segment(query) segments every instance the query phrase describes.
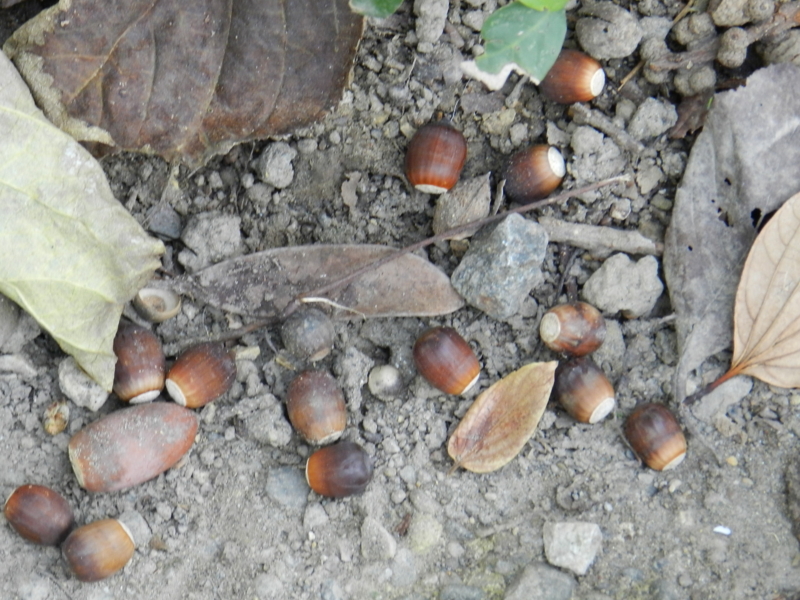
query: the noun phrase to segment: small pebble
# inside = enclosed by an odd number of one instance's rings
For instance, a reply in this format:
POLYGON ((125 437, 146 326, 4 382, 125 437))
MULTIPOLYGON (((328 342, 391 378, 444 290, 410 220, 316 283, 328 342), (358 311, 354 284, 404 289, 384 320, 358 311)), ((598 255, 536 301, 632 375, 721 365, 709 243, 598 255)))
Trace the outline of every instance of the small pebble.
POLYGON ((265 151, 253 163, 253 167, 260 179, 265 183, 279 189, 283 189, 291 185, 294 178, 294 171, 292 163, 293 159, 297 156, 297 151, 288 144, 284 142, 276 142, 269 145, 265 151))
POLYGON ((449 7, 449 0, 415 0, 413 10, 416 17, 416 34, 420 43, 427 44, 433 44, 437 42, 443 33, 449 7))
POLYGON ((238 254, 242 251, 241 220, 239 216, 214 212, 206 212, 191 216, 181 235, 181 240, 188 246, 178 254, 178 261, 190 271, 196 271, 238 254))
POLYGON ((602 545, 602 534, 599 526, 593 523, 577 522, 561 522, 557 523, 545 523, 543 530, 546 559, 551 565, 567 569, 578 575, 585 575, 593 562, 602 545))
POLYGON ((395 556, 397 549, 397 544, 393 536, 377 519, 369 516, 365 518, 361 528, 361 553, 365 560, 370 561, 383 561, 391 559, 395 556))
POLYGON ((672 103, 654 98, 647 98, 636 110, 628 126, 628 133, 637 140, 643 140, 656 137, 668 131, 677 121, 677 111, 672 103))
POLYGON ((522 573, 507 589, 503 600, 570 600, 576 585, 575 579, 570 575, 543 563, 535 562, 526 566, 522 573))
POLYGON ((583 299, 595 306, 603 312, 613 314, 621 311, 628 318, 635 318, 647 314, 654 306, 663 291, 663 285, 658 276, 658 260, 652 256, 645 256, 637 262, 632 261, 627 255, 620 253, 610 256, 597 271, 587 280, 582 291, 583 299))
POLYGON ((579 12, 581 16, 575 26, 577 39, 583 49, 597 60, 628 57, 635 51, 642 38, 643 32, 636 18, 630 12, 612 2, 604 1, 602 2, 585 2, 579 12))
POLYGON ((302 510, 306 506, 309 489, 305 479, 304 473, 299 469, 291 467, 279 467, 270 469, 267 477, 266 490, 267 495, 273 500, 284 507, 302 510))
POLYGON ((109 394, 80 368, 74 358, 70 356, 62 360, 59 366, 59 386, 64 395, 78 406, 84 407, 96 412, 106 401, 109 394))

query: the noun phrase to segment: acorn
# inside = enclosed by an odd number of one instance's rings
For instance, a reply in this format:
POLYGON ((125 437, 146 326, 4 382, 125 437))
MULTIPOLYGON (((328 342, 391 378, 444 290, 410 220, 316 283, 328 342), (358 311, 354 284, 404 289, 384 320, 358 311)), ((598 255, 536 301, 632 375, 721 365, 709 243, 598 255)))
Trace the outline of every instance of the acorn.
POLYGON ((335 334, 332 321, 327 314, 316 308, 301 308, 290 315, 283 323, 281 327, 281 335, 284 345, 289 353, 299 359, 314 362, 320 360, 328 355, 333 347, 335 334))
POLYGON ((541 199, 548 195, 559 186, 566 172, 565 164, 562 156, 558 149, 552 146, 540 144, 519 151, 510 157, 506 170, 504 191, 514 201, 525 203, 541 199))
POLYGON ((345 441, 319 449, 310 456, 307 462, 305 471, 308 484, 318 494, 330 497, 343 497, 363 493, 373 474, 373 467, 371 459, 364 449, 354 442, 345 441))
POLYGON ((636 454, 646 465, 655 470, 660 471, 674 468, 680 464, 685 458, 687 446, 685 437, 675 416, 664 405, 653 403, 648 403, 639 406, 629 415, 624 426, 624 434, 631 447, 636 454))
POLYGON ((555 352, 572 356, 582 356, 595 351, 601 346, 605 338, 606 330, 605 320, 600 312, 593 306, 584 302, 574 302, 556 306, 547 311, 542 318, 539 329, 540 337, 547 347, 555 352))
POLYGON ((113 343, 113 350, 117 358, 114 377, 113 391, 119 398, 132 404, 150 402, 158 396, 163 388, 166 368, 164 354, 158 337, 148 329, 132 323, 121 323, 119 327, 113 343))
POLYGON ((79 484, 85 489, 95 492, 107 492, 125 489, 149 480, 175 465, 192 446, 198 427, 198 419, 194 412, 172 403, 161 402, 140 405, 111 413, 88 425, 72 437, 68 445, 69 458, 79 484))
POLYGON ((336 381, 329 373, 321 371, 304 371, 291 381, 287 393, 287 410, 290 421, 295 428, 309 443, 322 445, 338 440, 347 425, 347 412, 344 396, 336 381))
POLYGON ((422 192, 432 194, 441 194, 452 188, 458 180, 466 160, 467 146, 464 136, 449 121, 443 120, 438 122, 429 123, 420 128, 409 142, 406 155, 405 168, 406 176, 411 185, 422 192))
POLYGON ((557 103, 570 104, 577 102, 588 102, 602 93, 605 83, 605 74, 599 62, 581 51, 570 49, 562 49, 558 58, 539 85, 541 92, 550 100, 557 103))
POLYGON ((231 388, 236 378, 236 366, 234 357, 222 343, 206 342, 192 347, 181 354, 169 371, 165 385, 168 392, 175 402, 188 408, 196 408, 201 407, 219 398, 231 388))
POLYGON ((181 299, 180 295, 169 289, 154 288, 142 288, 134 298, 132 304, 137 313, 144 319, 152 323, 160 323, 169 319, 175 316, 180 312, 181 306, 181 299))
POLYGON ((74 524, 74 515, 67 501, 59 493, 45 486, 28 484, 19 487, 12 492, 4 506, 4 516, 11 526, 24 538, 36 544, 57 546, 66 538, 74 524))
POLYGON ((580 422, 594 424, 606 417, 616 407, 614 388, 603 372, 589 356, 573 358, 558 365, 556 372, 552 395, 573 418, 580 422))
POLYGON ((413 349, 413 358, 418 371, 431 385, 448 394, 457 395, 466 393, 478 380, 480 373, 480 364, 471 347, 454 329, 447 327, 434 327, 423 332, 417 340, 413 349))
POLYGON ((123 568, 135 553, 135 543, 129 529, 121 522, 115 519, 104 519, 83 526, 73 531, 67 538, 62 547, 63 556, 78 580, 85 582, 98 581, 107 578, 123 568))

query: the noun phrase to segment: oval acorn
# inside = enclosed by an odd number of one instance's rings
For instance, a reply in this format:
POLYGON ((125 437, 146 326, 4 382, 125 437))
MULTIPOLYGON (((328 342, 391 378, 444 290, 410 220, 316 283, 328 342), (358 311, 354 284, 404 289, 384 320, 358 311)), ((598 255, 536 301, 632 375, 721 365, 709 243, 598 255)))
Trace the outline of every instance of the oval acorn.
POLYGON ((322 445, 335 441, 340 437, 347 425, 347 412, 344 396, 336 381, 329 373, 321 371, 304 371, 291 381, 287 391, 287 410, 290 421, 295 428, 309 443, 322 445))
POLYGON ((231 388, 236 378, 236 368, 235 359, 222 343, 206 342, 189 348, 179 356, 169 371, 165 384, 168 392, 175 402, 188 408, 199 408, 219 398, 231 388))
POLYGON ((580 422, 594 424, 606 417, 616 407, 614 388, 603 372, 589 356, 575 357, 558 365, 555 375, 555 382, 553 388, 553 396, 573 418, 580 422))
POLYGON ((480 373, 480 364, 471 347, 454 329, 447 327, 434 327, 423 332, 417 340, 413 349, 414 362, 419 372, 431 385, 448 394, 457 395, 466 393, 478 380, 480 373))
POLYGON ((353 442, 345 441, 319 449, 310 456, 306 465, 306 478, 309 485, 316 493, 329 497, 343 497, 363 493, 373 474, 373 466, 370 457, 362 447, 353 442))
POLYGON ((132 404, 149 402, 155 399, 164 387, 166 360, 158 337, 150 330, 132 323, 121 323, 116 334, 113 344, 113 349, 117 359, 114 376, 113 391, 119 398, 132 404))
POLYGON ((98 581, 107 578, 123 568, 134 554, 135 544, 129 529, 117 519, 104 519, 83 526, 73 531, 63 543, 62 552, 67 563, 78 580, 85 582, 98 581))
POLYGON ((322 311, 316 308, 301 308, 290 315, 283 323, 281 327, 281 337, 288 352, 298 359, 314 362, 326 357, 330 352, 334 343, 335 332, 330 317, 322 311))
POLYGON ((405 165, 406 176, 411 185, 422 192, 432 194, 441 194, 452 188, 458 180, 466 160, 467 152, 467 145, 463 134, 445 120, 426 124, 418 130, 410 141, 407 149, 405 165))
POLYGON ((624 434, 631 447, 636 454, 646 465, 655 470, 660 471, 674 468, 680 464, 685 458, 687 446, 685 437, 676 418, 665 406, 655 403, 647 403, 636 407, 626 420, 624 427, 624 434))
POLYGON ((525 203, 541 199, 548 195, 559 186, 566 172, 565 164, 562 156, 558 149, 552 146, 541 144, 518 151, 510 158, 506 169, 504 190, 507 195, 516 202, 525 203))
POLYGON ((552 101, 565 104, 571 104, 577 102, 588 102, 602 93, 605 83, 605 74, 600 63, 593 58, 580 51, 571 49, 562 49, 558 58, 539 85, 540 89, 545 96, 552 101))
POLYGON ((29 484, 21 486, 14 490, 7 500, 4 506, 4 516, 11 526, 24 538, 36 544, 57 546, 66 538, 74 524, 74 515, 67 501, 59 493, 45 486, 29 484))
POLYGON ((175 316, 180 312, 181 306, 181 299, 180 295, 168 289, 154 288, 142 288, 133 299, 133 307, 142 318, 152 323, 160 323, 169 319, 175 316))
POLYGON ((593 352, 599 348, 605 339, 606 331, 605 321, 599 310, 584 302, 575 302, 556 306, 547 311, 540 322, 540 337, 547 347, 555 352, 565 354, 569 356, 582 356, 593 352))

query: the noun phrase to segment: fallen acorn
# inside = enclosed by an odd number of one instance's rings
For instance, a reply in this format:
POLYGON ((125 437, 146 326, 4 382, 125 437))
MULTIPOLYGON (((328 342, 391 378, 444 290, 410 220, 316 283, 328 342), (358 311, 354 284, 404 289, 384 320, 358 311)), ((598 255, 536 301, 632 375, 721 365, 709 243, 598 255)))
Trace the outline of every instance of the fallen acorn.
POLYGON ((74 518, 73 513, 67 501, 57 492, 47 487, 39 485, 28 484, 19 487, 10 495, 4 506, 4 516, 11 526, 24 538, 36 544, 57 546, 68 535, 74 524, 74 518))
POLYGON ((99 581, 112 575, 123 568, 134 554, 135 544, 130 531, 123 523, 115 519, 104 519, 83 526, 73 531, 67 538, 62 547, 62 553, 71 570, 80 581, 87 582, 99 581))

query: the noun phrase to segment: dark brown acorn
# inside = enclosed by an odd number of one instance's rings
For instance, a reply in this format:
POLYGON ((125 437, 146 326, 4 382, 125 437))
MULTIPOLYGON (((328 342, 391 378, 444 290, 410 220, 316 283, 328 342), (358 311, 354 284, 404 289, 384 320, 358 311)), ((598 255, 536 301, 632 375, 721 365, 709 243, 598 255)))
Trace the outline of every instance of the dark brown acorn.
POLYGON ((605 82, 605 74, 600 63, 593 58, 577 50, 563 48, 558 58, 539 85, 540 89, 545 96, 552 101, 565 104, 571 104, 577 102, 588 102, 602 93, 605 82))
POLYGON ((595 351, 602 345, 606 334, 606 326, 602 314, 594 307, 584 302, 575 302, 556 306, 547 311, 540 322, 540 338, 552 351, 572 356, 582 356, 595 351))
POLYGON ((371 459, 364 449, 354 442, 345 441, 319 449, 310 456, 306 465, 306 478, 309 485, 315 492, 321 495, 331 497, 343 497, 363 493, 373 474, 373 468, 371 459))
POLYGON ((515 153, 509 160, 505 175, 505 184, 504 191, 510 198, 517 202, 526 203, 544 198, 559 186, 566 172, 565 164, 562 156, 558 149, 552 146, 544 145, 535 145, 515 153))
POLYGON ((18 487, 9 497, 4 506, 4 515, 9 524, 24 538, 36 544, 56 546, 64 540, 74 525, 74 518, 73 513, 67 501, 59 494, 53 490, 44 486, 28 484, 18 487))
POLYGON ((281 327, 281 335, 284 345, 289 353, 299 359, 314 362, 328 356, 333 346, 335 332, 330 318, 321 310, 314 308, 301 308, 290 315, 283 323, 281 327))
POLYGON ((152 401, 159 395, 164 386, 165 370, 165 357, 159 340, 153 332, 143 327, 130 323, 121 323, 119 327, 113 343, 113 349, 117 359, 114 378, 113 391, 120 399, 134 404, 152 401))
POLYGON ((480 373, 480 364, 471 347, 454 329, 447 327, 434 327, 423 332, 417 340, 413 349, 414 362, 419 372, 431 385, 448 394, 457 395, 466 393, 478 380, 480 373))
POLYGON ((466 160, 467 152, 467 144, 462 133, 456 129, 447 121, 440 121, 422 126, 410 140, 407 150, 405 165, 405 170, 408 181, 417 189, 425 193, 434 194, 441 194, 452 188, 458 180, 466 160))
POLYGON ((573 418, 580 422, 594 424, 606 417, 616 406, 614 390, 612 385, 603 372, 588 356, 573 358, 560 364, 556 370, 553 396, 573 418))
POLYGON ((73 531, 67 538, 62 547, 63 556, 78 580, 85 582, 98 581, 107 578, 123 568, 134 554, 135 546, 133 538, 128 528, 117 519, 104 519, 83 526, 73 531))
POLYGON ((309 443, 322 445, 335 441, 340 437, 347 424, 347 411, 344 397, 334 378, 328 372, 316 371, 304 371, 290 383, 287 393, 287 410, 290 421, 295 428, 309 443))
POLYGON ((235 359, 222 343, 206 342, 190 348, 181 354, 169 371, 166 382, 167 391, 176 403, 191 409, 201 407, 219 398, 231 388, 236 378, 236 368, 235 359))
POLYGON ((675 468, 684 460, 687 448, 685 437, 677 420, 671 412, 664 405, 653 403, 649 403, 637 406, 627 419, 624 428, 624 434, 634 452, 646 465, 655 470, 660 471, 675 468))

